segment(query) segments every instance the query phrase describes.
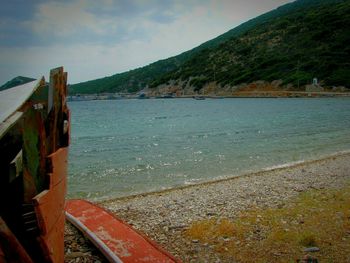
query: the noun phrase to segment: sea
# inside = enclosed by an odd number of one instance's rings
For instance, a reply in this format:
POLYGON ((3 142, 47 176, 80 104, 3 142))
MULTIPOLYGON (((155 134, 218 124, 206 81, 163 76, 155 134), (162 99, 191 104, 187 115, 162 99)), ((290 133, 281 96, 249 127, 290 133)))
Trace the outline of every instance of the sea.
POLYGON ((92 200, 102 200, 167 189, 237 176, 244 174, 305 161, 319 159, 331 154, 350 150, 350 98, 226 98, 201 100, 187 99, 133 99, 68 102, 71 113, 71 141, 69 157, 68 182, 68 198, 86 198, 92 200))

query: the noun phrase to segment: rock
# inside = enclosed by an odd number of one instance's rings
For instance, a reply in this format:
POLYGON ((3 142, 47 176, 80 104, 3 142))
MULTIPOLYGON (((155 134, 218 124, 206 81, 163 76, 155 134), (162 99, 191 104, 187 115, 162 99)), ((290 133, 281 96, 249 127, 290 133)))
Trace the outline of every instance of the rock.
POLYGON ((217 216, 218 214, 214 212, 207 212, 207 216, 217 216))
POLYGON ((173 226, 169 226, 169 230, 177 230, 182 229, 188 227, 185 225, 175 225, 173 226))
POLYGON ((306 255, 300 260, 301 259, 297 260, 297 263, 318 263, 318 262, 317 258, 314 258, 309 255, 306 255))
POLYGON ((84 257, 85 255, 85 253, 81 252, 73 252, 65 255, 66 259, 72 259, 80 257, 84 257))
POLYGON ((320 248, 316 247, 307 247, 309 248, 305 248, 304 251, 305 252, 316 252, 320 251, 320 248))
MULTIPOLYGON (((283 208, 289 205, 289 199, 310 188, 320 189, 322 185, 326 188, 334 188, 344 186, 344 181, 350 179, 350 155, 347 155, 310 164, 300 165, 291 168, 259 173, 258 177, 253 175, 215 183, 168 191, 161 194, 146 195, 127 199, 116 200, 103 204, 108 208, 114 211, 121 219, 134 224, 143 232, 159 243, 167 250, 174 255, 178 255, 184 262, 214 262, 218 259, 215 244, 211 242, 202 244, 196 237, 187 236, 184 230, 192 226, 193 222, 210 219, 212 213, 216 213, 218 218, 227 218, 232 220, 248 209, 254 207, 254 203, 263 208, 283 208), (254 197, 250 199, 250 193, 254 193, 254 197)), ((72 251, 83 251, 83 247, 73 233, 67 233, 71 236, 66 239, 66 254, 72 251)), ((234 246, 238 249, 246 243, 232 237, 230 241, 222 239, 223 245, 234 246)), ((292 223, 305 224, 304 214, 299 214, 292 223)), ((94 262, 97 256, 90 257, 86 255, 80 258, 80 262, 94 262)), ((343 238, 350 239, 350 230, 343 238)), ((263 220, 262 214, 256 216, 257 219, 263 220)), ((223 258, 221 262, 233 262, 223 258)), ((283 224, 284 228, 289 228, 288 224, 283 224)), ((283 258, 284 254, 274 255, 283 258)), ((299 261, 304 260, 301 253, 299 261)), ((248 240, 255 239, 253 234, 248 240)), ((301 252, 305 254, 310 254, 313 252, 301 252)), ((74 262, 75 258, 66 262, 74 262)), ((104 262, 102 258, 98 260, 104 262)))

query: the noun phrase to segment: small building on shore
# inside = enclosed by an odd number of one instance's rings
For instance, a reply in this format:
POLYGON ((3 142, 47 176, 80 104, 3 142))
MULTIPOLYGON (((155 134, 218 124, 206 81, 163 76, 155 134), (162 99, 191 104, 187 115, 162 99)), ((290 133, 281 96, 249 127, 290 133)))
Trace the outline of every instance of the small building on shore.
POLYGON ((323 92, 325 91, 323 87, 317 84, 309 84, 311 85, 306 85, 305 87, 305 91, 308 92, 323 92))

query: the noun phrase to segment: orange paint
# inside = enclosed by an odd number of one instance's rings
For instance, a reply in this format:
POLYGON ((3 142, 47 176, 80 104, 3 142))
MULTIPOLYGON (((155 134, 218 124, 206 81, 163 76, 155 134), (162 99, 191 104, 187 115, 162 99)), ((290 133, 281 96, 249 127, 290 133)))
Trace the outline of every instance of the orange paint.
POLYGON ((48 163, 50 163, 50 169, 49 174, 50 180, 49 189, 42 192, 33 199, 36 215, 37 213, 38 223, 40 231, 40 235, 39 239, 42 247, 46 251, 45 256, 54 262, 63 262, 64 258, 64 224, 65 220, 64 211, 65 201, 66 183, 68 148, 61 148, 54 153, 48 156, 48 163))
POLYGON ((70 113, 66 103, 67 89, 67 75, 64 71, 63 66, 50 71, 50 82, 47 86, 44 77, 34 81, 0 92, 0 146, 1 158, 0 207, 2 223, 0 219, 0 263, 4 258, 8 262, 43 262, 60 263, 64 262, 64 243, 65 203, 68 149, 70 133, 70 113), (18 248, 23 250, 21 254, 18 248), (25 253, 29 259, 25 259, 25 253), (5 238, 1 239, 2 233, 5 238))
POLYGON ((121 220, 117 218, 113 214, 106 210, 85 200, 69 200, 66 204, 66 209, 67 219, 86 234, 92 242, 100 249, 111 262, 123 262, 127 263, 138 262, 167 263, 176 262, 180 262, 167 252, 160 248, 157 244, 146 237, 121 220), (112 253, 118 257, 113 260, 113 255, 108 255, 112 253), (105 246, 106 247, 105 251, 100 248, 105 246))

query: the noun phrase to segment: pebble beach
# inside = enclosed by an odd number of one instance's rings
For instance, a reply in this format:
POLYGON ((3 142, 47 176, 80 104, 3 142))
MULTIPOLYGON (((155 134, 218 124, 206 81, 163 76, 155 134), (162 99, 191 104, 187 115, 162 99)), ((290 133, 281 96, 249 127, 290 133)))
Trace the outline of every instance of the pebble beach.
MULTIPOLYGON (((319 160, 303 162, 286 167, 277 168, 227 179, 158 192, 144 194, 104 201, 99 204, 114 213, 120 218, 148 236, 159 244, 165 249, 184 262, 234 262, 233 259, 221 258, 209 245, 186 239, 183 233, 192 223, 201 220, 213 218, 224 218, 233 219, 241 212, 253 208, 272 208, 285 206, 291 198, 296 197, 301 193, 311 189, 328 189, 339 188, 350 182, 350 152, 342 152, 319 160)), ((104 260, 91 246, 84 238, 74 231, 71 226, 67 224, 66 229, 66 262, 103 262, 104 260)))

